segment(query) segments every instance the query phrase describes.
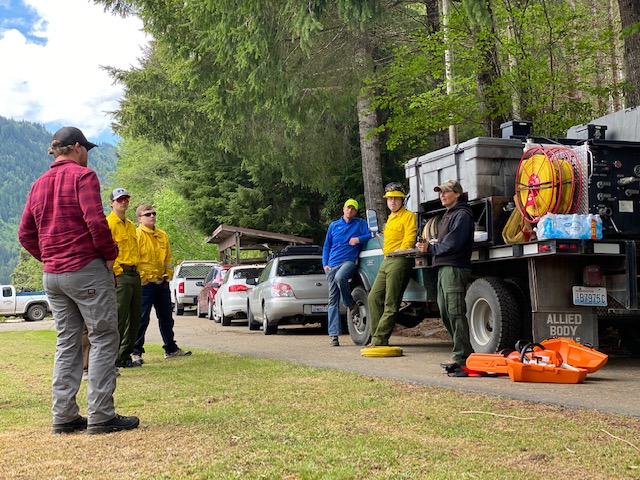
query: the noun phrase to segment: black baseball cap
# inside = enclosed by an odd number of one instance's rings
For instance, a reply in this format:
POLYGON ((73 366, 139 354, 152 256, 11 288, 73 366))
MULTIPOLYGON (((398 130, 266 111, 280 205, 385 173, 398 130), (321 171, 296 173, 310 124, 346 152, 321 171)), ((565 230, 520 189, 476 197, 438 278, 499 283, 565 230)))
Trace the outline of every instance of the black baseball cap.
POLYGON ((76 142, 83 146, 88 150, 90 150, 98 145, 88 141, 82 131, 75 127, 66 126, 60 129, 55 133, 52 139, 52 147, 56 148, 75 145, 76 142), (57 140, 58 143, 54 145, 57 140))

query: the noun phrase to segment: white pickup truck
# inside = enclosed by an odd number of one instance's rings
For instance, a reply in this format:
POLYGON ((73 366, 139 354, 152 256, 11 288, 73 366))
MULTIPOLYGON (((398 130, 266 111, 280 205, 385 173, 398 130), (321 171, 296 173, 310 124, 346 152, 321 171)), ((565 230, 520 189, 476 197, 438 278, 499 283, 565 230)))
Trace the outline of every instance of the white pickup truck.
POLYGON ((2 293, 0 301, 0 316, 19 316, 28 321, 43 320, 51 309, 45 292, 18 292, 14 286, 10 285, 1 285, 2 293))
POLYGON ((174 306, 176 315, 183 315, 185 306, 195 307, 197 303, 197 299, 203 285, 203 281, 212 267, 219 262, 211 260, 186 260, 181 262, 175 267, 173 277, 169 285, 171 296, 171 301, 174 306))

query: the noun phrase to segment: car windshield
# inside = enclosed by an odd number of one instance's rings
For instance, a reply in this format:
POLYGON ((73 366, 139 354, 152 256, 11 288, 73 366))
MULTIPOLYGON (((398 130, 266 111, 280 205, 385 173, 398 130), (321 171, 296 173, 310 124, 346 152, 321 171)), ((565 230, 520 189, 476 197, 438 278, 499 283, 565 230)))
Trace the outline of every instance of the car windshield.
POLYGON ((263 269, 261 266, 260 268, 242 269, 235 270, 233 273, 233 279, 240 279, 255 278, 259 277, 263 269))
POLYGON ((308 258, 306 259, 281 259, 278 266, 278 276, 312 275, 324 274, 321 258, 308 258))

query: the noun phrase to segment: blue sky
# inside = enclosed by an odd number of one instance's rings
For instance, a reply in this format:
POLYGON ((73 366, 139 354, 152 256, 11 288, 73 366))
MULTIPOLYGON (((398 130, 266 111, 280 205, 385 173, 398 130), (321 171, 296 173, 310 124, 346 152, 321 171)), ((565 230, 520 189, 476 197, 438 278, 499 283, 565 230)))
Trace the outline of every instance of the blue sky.
POLYGON ((122 96, 122 86, 114 84, 101 65, 126 69, 137 66, 149 39, 142 33, 142 22, 136 18, 123 19, 104 12, 102 6, 95 6, 91 0, 0 0, 0 58, 2 62, 0 77, 0 116, 42 124, 52 133, 64 124, 80 127, 89 139, 97 142, 116 141, 110 126, 112 119, 108 112, 116 109, 122 96))

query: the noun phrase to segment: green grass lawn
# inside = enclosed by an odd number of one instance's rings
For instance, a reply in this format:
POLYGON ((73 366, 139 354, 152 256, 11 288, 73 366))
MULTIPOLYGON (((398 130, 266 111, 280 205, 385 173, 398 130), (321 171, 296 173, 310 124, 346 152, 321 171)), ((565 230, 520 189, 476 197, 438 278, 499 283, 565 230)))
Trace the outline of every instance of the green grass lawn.
MULTIPOLYGON (((469 394, 281 362, 196 350, 193 356, 165 361, 159 345, 149 345, 143 368, 123 369, 115 393, 117 413, 140 416, 142 426, 134 431, 95 436, 83 434, 50 435, 50 385, 55 343, 55 331, 1 332, 0 341, 0 478, 5 479, 102 479, 460 479, 619 479, 640 478, 640 419, 469 394)), ((84 382, 78 395, 82 413, 86 414, 84 382)))

